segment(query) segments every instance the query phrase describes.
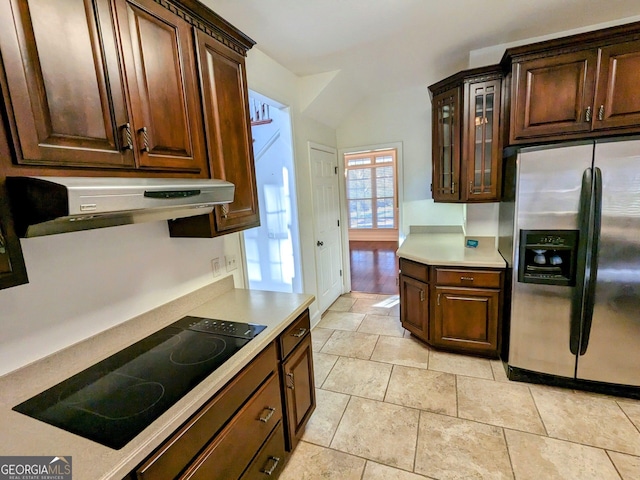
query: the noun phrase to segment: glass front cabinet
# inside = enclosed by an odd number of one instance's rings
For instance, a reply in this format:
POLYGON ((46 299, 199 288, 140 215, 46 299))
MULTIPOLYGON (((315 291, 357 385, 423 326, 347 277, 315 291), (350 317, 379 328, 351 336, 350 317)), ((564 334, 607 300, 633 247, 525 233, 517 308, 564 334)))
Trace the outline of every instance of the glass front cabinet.
POLYGON ((445 202, 493 202, 499 200, 501 153, 500 117, 502 82, 502 73, 498 66, 463 71, 429 87, 432 99, 432 193, 434 201, 445 202))

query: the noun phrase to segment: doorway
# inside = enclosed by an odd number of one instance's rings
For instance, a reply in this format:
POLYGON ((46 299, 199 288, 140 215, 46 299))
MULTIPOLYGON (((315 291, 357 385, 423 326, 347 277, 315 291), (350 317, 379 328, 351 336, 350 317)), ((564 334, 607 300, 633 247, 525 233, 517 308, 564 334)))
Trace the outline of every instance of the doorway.
POLYGON ((344 191, 346 203, 348 233, 345 244, 349 250, 349 277, 352 291, 357 292, 392 295, 398 294, 398 261, 395 254, 398 247, 400 224, 399 199, 400 195, 398 177, 401 149, 398 145, 346 151, 342 152, 345 175, 344 191))
POLYGON ((302 293, 302 283, 299 236, 290 112, 288 108, 250 90, 249 99, 257 187, 260 209, 260 226, 243 232, 246 256, 248 282, 251 289, 298 293, 302 293))

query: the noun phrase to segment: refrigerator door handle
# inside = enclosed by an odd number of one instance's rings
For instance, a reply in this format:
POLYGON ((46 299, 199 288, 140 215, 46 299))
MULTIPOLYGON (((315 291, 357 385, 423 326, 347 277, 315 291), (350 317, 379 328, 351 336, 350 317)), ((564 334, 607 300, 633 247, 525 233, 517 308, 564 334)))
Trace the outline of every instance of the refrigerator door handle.
POLYGON ((576 273, 576 283, 571 300, 570 343, 570 350, 572 354, 577 355, 581 350, 581 336, 583 312, 583 308, 585 297, 585 282, 587 279, 589 233, 590 229, 591 207, 592 203, 591 196, 593 181, 593 172, 591 168, 587 168, 583 173, 578 214, 578 221, 579 231, 576 273))
POLYGON ((594 178, 593 225, 589 266, 589 276, 585 295, 583 321, 583 330, 580 345, 580 355, 584 355, 587 349, 593 316, 595 301, 595 292, 596 288, 601 224, 602 208, 602 173, 600 168, 596 167, 593 174, 594 178))

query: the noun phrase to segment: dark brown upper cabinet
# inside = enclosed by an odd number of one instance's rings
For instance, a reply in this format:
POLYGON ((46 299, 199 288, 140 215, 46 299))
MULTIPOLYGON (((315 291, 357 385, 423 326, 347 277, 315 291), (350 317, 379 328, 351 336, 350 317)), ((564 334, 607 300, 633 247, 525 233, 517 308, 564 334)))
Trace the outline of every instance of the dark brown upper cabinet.
POLYGON ((640 132, 640 97, 637 93, 637 86, 640 82, 640 22, 510 49, 506 51, 502 61, 503 68, 511 75, 509 144, 521 144, 632 133, 640 132))
POLYGON ((502 74, 499 66, 491 66, 460 72, 429 87, 432 98, 432 193, 434 201, 445 202, 490 202, 499 200, 499 190, 502 144, 501 140, 502 74))
POLYGON ((201 32, 197 32, 197 53, 204 107, 208 149, 210 158, 210 167, 213 176, 232 182, 235 186, 234 202, 227 205, 217 206, 213 214, 174 220, 170 222, 171 235, 177 237, 210 237, 254 227, 259 225, 258 201, 248 101, 248 89, 246 83, 245 58, 201 32))
POLYGON ((185 20, 152 0, 68 0, 53 2, 42 0, 10 0, 0 5, 0 40, 9 101, 7 108, 13 127, 15 157, 18 164, 60 167, 147 169, 183 172, 204 177, 209 176, 205 147, 191 27, 185 20))

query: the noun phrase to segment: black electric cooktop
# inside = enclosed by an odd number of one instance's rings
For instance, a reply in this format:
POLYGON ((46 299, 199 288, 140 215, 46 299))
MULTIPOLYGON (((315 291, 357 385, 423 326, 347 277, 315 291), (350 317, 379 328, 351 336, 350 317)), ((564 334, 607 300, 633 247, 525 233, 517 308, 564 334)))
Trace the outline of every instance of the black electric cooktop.
POLYGON ((266 326, 187 316, 66 380, 14 407, 14 410, 115 449, 120 449, 229 358, 263 330, 266 326))

